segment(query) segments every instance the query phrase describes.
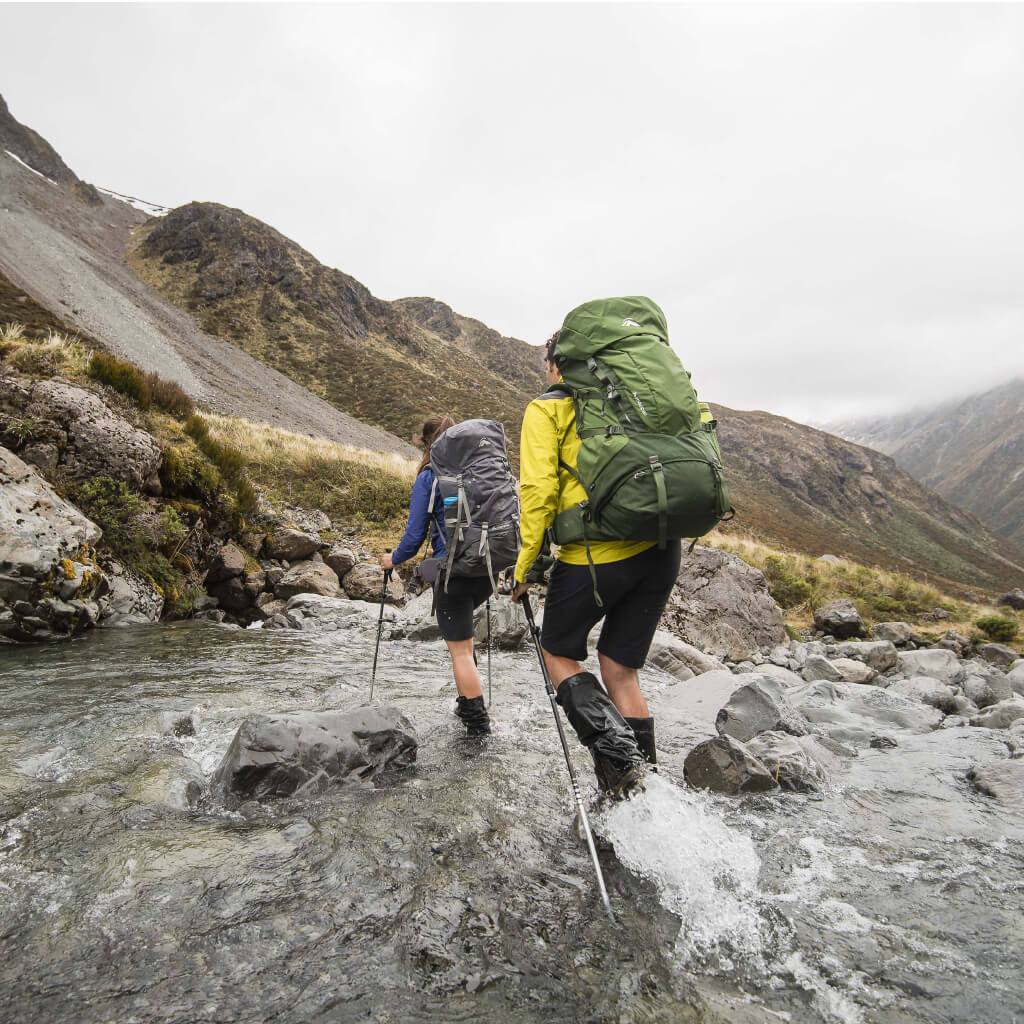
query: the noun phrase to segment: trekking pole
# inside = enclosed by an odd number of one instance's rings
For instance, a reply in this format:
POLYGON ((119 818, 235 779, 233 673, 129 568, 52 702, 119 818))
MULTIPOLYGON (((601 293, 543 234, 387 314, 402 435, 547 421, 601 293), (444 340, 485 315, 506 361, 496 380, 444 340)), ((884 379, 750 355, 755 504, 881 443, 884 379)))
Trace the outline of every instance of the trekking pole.
POLYGON ((490 599, 488 598, 486 604, 487 628, 487 667, 488 689, 488 707, 492 705, 491 684, 492 680, 491 673, 491 610, 490 599))
MULTIPOLYGON (((384 572, 381 596, 381 601, 376 642, 371 679, 370 701, 372 702, 379 648, 382 630, 383 615, 388 583, 392 575, 393 569, 386 569, 384 572)), ((386 549, 386 553, 390 554, 392 549, 386 549)))
POLYGON ((527 593, 522 595, 521 600, 533 642, 537 653, 547 692, 550 701, 570 778, 572 791, 583 828, 596 875, 600 896, 607 914, 613 925, 619 926, 612 910, 599 861, 589 821, 571 760, 564 729, 557 707, 556 693, 547 668, 540 642, 540 631, 535 623, 527 593))

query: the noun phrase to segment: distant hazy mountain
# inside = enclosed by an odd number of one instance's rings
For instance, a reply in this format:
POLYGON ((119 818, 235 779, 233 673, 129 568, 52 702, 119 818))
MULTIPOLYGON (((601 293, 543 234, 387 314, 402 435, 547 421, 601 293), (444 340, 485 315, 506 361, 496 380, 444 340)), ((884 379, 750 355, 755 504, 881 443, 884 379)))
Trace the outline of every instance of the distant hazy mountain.
MULTIPOLYGON (((155 219, 105 196, 95 209, 73 197, 74 182, 51 184, 0 153, 0 207, 7 213, 0 265, 0 321, 33 315, 44 329, 46 309, 87 332, 118 355, 176 380, 201 403, 226 412, 382 450, 408 450, 394 435, 408 439, 422 414, 434 410, 502 419, 515 446, 525 405, 544 388, 541 350, 458 314, 437 298, 377 299, 355 278, 320 264, 296 243, 239 210, 212 203, 193 203, 155 219)), ((1024 552, 911 477, 886 455, 771 414, 716 408, 727 476, 738 515, 736 527, 761 539, 815 555, 831 553, 907 572, 957 591, 1000 593, 1024 580, 1024 552)))
POLYGON ((894 417, 845 421, 829 424, 825 428, 847 439, 889 454, 908 472, 952 502, 970 510, 1020 547, 1024 547, 1024 377, 979 395, 894 417))

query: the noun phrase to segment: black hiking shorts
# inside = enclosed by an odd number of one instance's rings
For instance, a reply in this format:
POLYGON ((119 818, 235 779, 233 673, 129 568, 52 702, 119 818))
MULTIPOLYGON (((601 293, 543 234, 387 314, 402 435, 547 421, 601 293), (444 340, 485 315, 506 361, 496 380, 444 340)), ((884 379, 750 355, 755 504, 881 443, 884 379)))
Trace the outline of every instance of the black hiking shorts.
POLYGON ((557 562, 551 574, 544 609, 541 637, 542 647, 551 654, 583 662, 587 655, 587 639, 594 626, 604 617, 597 647, 599 653, 628 668, 642 668, 669 595, 678 575, 681 558, 681 542, 669 541, 665 550, 660 550, 656 545, 632 557, 614 562, 595 565, 597 584, 603 607, 596 604, 589 566, 557 562))
POLYGON ((444 578, 443 573, 436 581, 436 618, 443 638, 447 641, 461 641, 469 639, 473 636, 473 611, 485 602, 492 592, 490 577, 455 577, 450 580, 447 593, 444 588, 444 578))

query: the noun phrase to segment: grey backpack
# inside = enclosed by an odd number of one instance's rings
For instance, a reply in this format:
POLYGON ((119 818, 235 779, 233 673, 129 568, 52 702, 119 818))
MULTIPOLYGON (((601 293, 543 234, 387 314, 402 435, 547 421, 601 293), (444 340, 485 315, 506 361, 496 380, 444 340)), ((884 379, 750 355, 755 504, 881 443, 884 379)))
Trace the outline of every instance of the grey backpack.
MULTIPOLYGON (((494 420, 470 419, 448 428, 431 444, 430 459, 436 487, 443 502, 447 542, 445 565, 445 589, 450 578, 489 576, 493 592, 497 590, 496 575, 515 564, 520 546, 520 508, 515 479, 508 460, 504 427, 494 420)), ((432 492, 429 507, 435 508, 435 497, 432 492)))

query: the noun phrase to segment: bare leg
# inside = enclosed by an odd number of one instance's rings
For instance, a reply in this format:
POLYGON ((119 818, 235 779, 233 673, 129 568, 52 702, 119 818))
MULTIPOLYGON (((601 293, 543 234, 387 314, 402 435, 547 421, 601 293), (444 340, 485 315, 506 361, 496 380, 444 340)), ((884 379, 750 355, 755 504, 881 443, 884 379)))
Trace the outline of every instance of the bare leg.
POLYGON ((645 699, 639 687, 638 673, 636 669, 624 666, 599 652, 598 656, 602 680, 609 695, 622 716, 626 718, 648 718, 650 713, 645 699))
POLYGON ((473 659, 473 638, 461 641, 446 641, 452 660, 453 670, 457 691, 460 696, 471 698, 482 696, 482 686, 480 677, 473 659))
POLYGON ((552 654, 542 648, 545 661, 552 683, 556 690, 561 683, 567 678, 583 671, 582 666, 573 659, 552 654))

